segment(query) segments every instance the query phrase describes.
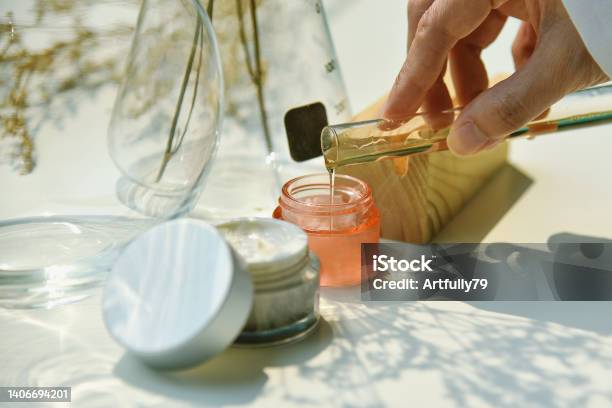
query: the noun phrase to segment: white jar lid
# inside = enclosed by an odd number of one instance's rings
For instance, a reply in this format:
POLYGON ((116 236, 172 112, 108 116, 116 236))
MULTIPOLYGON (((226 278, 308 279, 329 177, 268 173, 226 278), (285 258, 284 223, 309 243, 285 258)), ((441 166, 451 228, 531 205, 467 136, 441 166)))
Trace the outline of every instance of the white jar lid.
POLYGON ((263 282, 281 284, 295 278, 295 265, 307 260, 309 251, 307 235, 302 229, 293 224, 283 221, 270 218, 239 218, 216 226, 226 240, 238 253, 245 262, 257 289, 263 286, 263 282))
POLYGON ((231 344, 240 333, 249 315, 253 300, 253 290, 249 274, 245 269, 245 265, 216 229, 202 221, 190 219, 181 219, 160 224, 145 232, 130 243, 119 257, 108 277, 104 291, 102 305, 105 324, 112 337, 129 351, 151 366, 162 368, 182 368, 198 364, 221 352, 231 344))

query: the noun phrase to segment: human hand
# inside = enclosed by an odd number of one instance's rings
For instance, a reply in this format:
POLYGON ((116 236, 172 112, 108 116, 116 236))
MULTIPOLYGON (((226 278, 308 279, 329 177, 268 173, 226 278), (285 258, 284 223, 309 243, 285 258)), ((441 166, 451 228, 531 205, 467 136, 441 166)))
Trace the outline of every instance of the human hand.
MULTIPOLYGON (((505 137, 542 113, 569 92, 606 81, 607 77, 590 55, 563 6, 561 0, 408 0, 408 54, 389 96, 383 112, 385 118, 396 121, 407 118, 422 107, 424 112, 439 112, 452 107, 452 102, 443 79, 448 61, 459 104, 464 107, 452 126, 448 139, 449 148, 458 155, 472 154, 498 144, 505 137), (516 69, 513 75, 488 89, 488 77, 480 53, 497 38, 508 16, 519 18, 523 21, 512 48, 516 69)), ((426 115, 428 121, 434 128, 448 125, 449 115, 426 115)))

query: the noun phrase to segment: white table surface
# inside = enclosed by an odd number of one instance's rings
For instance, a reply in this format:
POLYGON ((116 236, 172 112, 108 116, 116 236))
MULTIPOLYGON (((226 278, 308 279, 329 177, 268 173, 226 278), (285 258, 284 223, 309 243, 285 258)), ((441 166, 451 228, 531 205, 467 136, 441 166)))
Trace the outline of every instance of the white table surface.
MULTIPOLYGON (((196 369, 179 373, 163 373, 149 370, 123 352, 108 336, 101 321, 99 294, 82 302, 50 310, 16 311, 0 310, 0 386, 72 386, 73 407, 174 406, 425 406, 612 406, 612 304, 607 302, 477 302, 361 303, 356 289, 323 290, 321 303, 322 328, 310 338, 296 345, 260 350, 231 349, 196 369)), ((512 142, 511 164, 497 182, 485 190, 443 233, 452 236, 459 228, 491 242, 545 242, 552 234, 563 232, 612 238, 612 190, 609 179, 611 173, 612 127, 604 126, 535 140, 512 142), (500 207, 500 221, 483 226, 475 222, 485 207, 500 207)), ((326 0, 326 4, 339 57, 354 111, 364 107, 388 89, 403 59, 405 47, 405 0, 353 0, 326 0)), ((483 55, 491 71, 510 71, 512 65, 508 50, 515 23, 502 33, 501 42, 483 55)))

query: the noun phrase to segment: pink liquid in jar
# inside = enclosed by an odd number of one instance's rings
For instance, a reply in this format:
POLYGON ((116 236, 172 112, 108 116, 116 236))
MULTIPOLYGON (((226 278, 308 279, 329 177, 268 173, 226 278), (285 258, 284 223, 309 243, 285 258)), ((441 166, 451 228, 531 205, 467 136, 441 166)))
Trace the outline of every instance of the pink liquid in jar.
POLYGON ((283 187, 278 206, 274 212, 273 217, 296 224, 306 231, 310 249, 319 257, 321 264, 320 274, 322 286, 345 286, 359 284, 361 280, 361 243, 378 243, 380 236, 380 214, 375 205, 370 187, 364 182, 356 178, 344 175, 335 176, 333 199, 330 193, 330 177, 326 174, 316 174, 299 177, 288 181, 283 187))

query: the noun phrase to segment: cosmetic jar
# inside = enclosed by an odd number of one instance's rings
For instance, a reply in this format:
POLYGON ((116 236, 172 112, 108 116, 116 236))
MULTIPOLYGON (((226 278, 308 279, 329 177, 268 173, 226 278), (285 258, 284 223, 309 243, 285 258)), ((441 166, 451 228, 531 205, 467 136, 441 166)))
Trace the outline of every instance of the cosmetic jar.
POLYGON ((378 243, 380 236, 380 214, 374 202, 371 188, 364 182, 348 175, 337 175, 332 179, 329 174, 313 174, 292 179, 283 186, 278 206, 274 212, 274 218, 292 223, 303 229, 308 234, 308 246, 318 256, 321 263, 321 286, 341 286, 354 285, 361 282, 361 243, 378 243), (333 179, 333 198, 330 192, 333 179))
POLYGON ((290 342, 302 338, 315 328, 319 320, 318 304, 319 300, 319 262, 315 254, 309 251, 307 236, 302 230, 294 225, 274 219, 259 218, 235 219, 217 226, 218 230, 246 264, 246 269, 250 274, 254 292, 254 299, 250 314, 235 344, 247 346, 270 345, 290 342))
POLYGON ((104 322, 110 335, 130 353, 151 367, 162 369, 182 369, 197 365, 217 355, 231 345, 262 346, 281 344, 299 340, 315 330, 319 321, 319 261, 308 249, 306 233, 294 225, 274 219, 240 219, 228 222, 216 228, 202 221, 193 219, 177 219, 155 226, 131 241, 121 253, 108 276, 104 290, 102 304, 104 322))
POLYGON ((202 221, 187 219, 177 219, 160 224, 148 230, 129 243, 119 256, 107 278, 102 299, 102 310, 104 323, 111 337, 131 354, 152 367, 162 369, 181 369, 196 365, 217 355, 231 345, 243 328, 253 303, 253 290, 251 280, 244 263, 237 254, 214 227, 202 221))

